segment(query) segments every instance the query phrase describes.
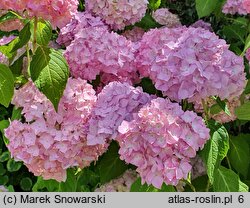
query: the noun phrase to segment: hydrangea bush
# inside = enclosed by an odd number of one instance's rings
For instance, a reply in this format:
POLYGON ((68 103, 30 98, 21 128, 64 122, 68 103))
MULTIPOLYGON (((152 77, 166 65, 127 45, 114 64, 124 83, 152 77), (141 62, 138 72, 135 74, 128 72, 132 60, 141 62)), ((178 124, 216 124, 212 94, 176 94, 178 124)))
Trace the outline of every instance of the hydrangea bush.
POLYGON ((176 0, 57 0, 53 1, 3 0, 0 5, 0 191, 94 191, 98 192, 129 191, 204 191, 225 192, 248 191, 250 176, 250 131, 250 86, 249 82, 250 42, 250 0, 221 0, 176 0))

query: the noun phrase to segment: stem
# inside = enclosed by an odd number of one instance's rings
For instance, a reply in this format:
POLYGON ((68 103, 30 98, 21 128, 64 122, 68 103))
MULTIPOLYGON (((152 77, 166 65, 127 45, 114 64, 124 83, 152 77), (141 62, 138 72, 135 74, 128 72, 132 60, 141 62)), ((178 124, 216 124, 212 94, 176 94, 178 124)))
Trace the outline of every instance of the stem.
POLYGON ((209 178, 207 184, 205 191, 205 192, 209 192, 210 184, 209 178))
POLYGON ((230 170, 231 169, 232 169, 228 156, 226 156, 226 160, 228 164, 230 170))
POLYGON ((202 104, 205 115, 205 117, 206 123, 209 119, 209 113, 207 104, 205 100, 203 98, 202 100, 202 104))
POLYGON ((187 180, 183 180, 183 182, 184 182, 189 185, 189 187, 193 190, 191 191, 196 192, 196 190, 194 186, 193 187, 192 183, 187 180))
POLYGON ((29 42, 26 46, 27 58, 27 63, 28 61, 27 66, 27 71, 29 78, 30 76, 30 62, 31 62, 29 50, 30 50, 29 47, 29 42))
POLYGON ((33 53, 35 53, 37 46, 37 39, 36 35, 37 29, 38 20, 37 17, 35 17, 34 22, 34 28, 33 43, 33 53))

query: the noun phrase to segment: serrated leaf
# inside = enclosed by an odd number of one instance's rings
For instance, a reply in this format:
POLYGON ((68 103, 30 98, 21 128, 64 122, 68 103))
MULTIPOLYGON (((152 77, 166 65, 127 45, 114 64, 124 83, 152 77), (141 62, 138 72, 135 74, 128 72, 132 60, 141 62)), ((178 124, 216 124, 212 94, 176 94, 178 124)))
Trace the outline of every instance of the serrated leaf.
POLYGON ((10 158, 10 153, 7 151, 3 152, 0 156, 0 162, 5 162, 9 160, 10 158))
POLYGON ((147 185, 146 183, 142 184, 141 183, 141 178, 138 178, 131 186, 130 192, 176 192, 175 188, 172 186, 164 184, 162 185, 161 189, 158 189, 151 185, 147 185))
POLYGON ((86 190, 89 186, 92 187, 96 187, 100 180, 100 179, 99 175, 95 172, 87 168, 84 168, 81 172, 77 178, 77 191, 82 191, 83 189, 86 190))
POLYGON ((118 153, 119 147, 117 143, 116 142, 112 142, 109 147, 108 151, 99 159, 96 165, 96 169, 98 170, 100 177, 100 182, 103 184, 109 182, 109 181, 118 177, 124 173, 128 168, 128 164, 127 166, 124 161, 120 160, 120 157, 118 153))
POLYGON ((205 163, 207 168, 207 173, 210 181, 213 185, 214 175, 216 170, 220 165, 221 161, 225 158, 229 149, 229 136, 225 127, 222 125, 212 120, 208 121, 208 126, 210 130, 210 137, 209 141, 205 144, 204 148, 200 153, 205 163))
POLYGON ((21 114, 22 110, 23 109, 14 107, 12 111, 11 121, 16 120, 20 120, 22 116, 22 112, 21 114))
POLYGON ((242 138, 239 134, 239 136, 230 138, 230 148, 228 156, 229 159, 231 164, 236 171, 240 173, 245 177, 247 177, 248 170, 249 166, 249 154, 250 156, 249 146, 247 142, 243 136, 242 138))
POLYGON ((35 84, 42 93, 51 101, 57 111, 58 104, 62 96, 69 76, 68 66, 62 54, 58 51, 44 47, 38 47, 35 54, 32 59, 30 66, 31 77, 35 84))
POLYGON ((238 119, 243 120, 250 120, 250 102, 248 102, 250 101, 246 102, 235 110, 235 115, 236 115, 238 119))
POLYGON ((196 0, 196 10, 200 19, 202 17, 208 16, 215 10, 218 2, 218 0, 196 0))
POLYGON ((233 171, 222 166, 218 167, 215 172, 214 179, 213 188, 215 192, 247 192, 248 190, 248 186, 242 182, 240 180, 239 176, 233 171))
POLYGON ((12 74, 10 70, 6 65, 0 64, 0 104, 5 105, 3 106, 8 107, 10 103, 14 93, 14 79, 12 74))
POLYGON ((144 29, 144 30, 148 30, 152 28, 156 28, 161 26, 160 24, 156 22, 150 14, 146 14, 141 20, 141 21, 135 24, 137 26, 144 29))

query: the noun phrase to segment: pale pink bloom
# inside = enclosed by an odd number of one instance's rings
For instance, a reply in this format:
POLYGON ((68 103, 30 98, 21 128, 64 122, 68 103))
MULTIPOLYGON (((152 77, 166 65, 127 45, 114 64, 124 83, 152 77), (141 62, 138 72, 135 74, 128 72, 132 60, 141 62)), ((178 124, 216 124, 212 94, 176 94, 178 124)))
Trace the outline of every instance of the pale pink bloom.
POLYGON ((184 112, 177 103, 171 103, 169 99, 158 98, 153 100, 140 109, 138 113, 133 114, 133 120, 129 121, 123 121, 118 130, 120 134, 118 135, 117 140, 120 146, 119 154, 121 159, 136 166, 137 166, 137 171, 140 175, 143 183, 151 184, 157 188, 161 188, 164 181, 166 184, 177 185, 180 179, 187 178, 187 174, 191 170, 190 159, 196 156, 196 152, 201 149, 209 138, 209 130, 205 125, 201 117, 198 117, 194 112, 190 111, 184 112))
POLYGON ((172 13, 166 8, 160 8, 153 12, 152 16, 155 20, 157 22, 160 24, 165 26, 169 28, 177 27, 181 26, 181 23, 177 15, 176 15, 172 13))
POLYGON ((241 15, 246 15, 248 13, 247 8, 247 7, 249 0, 227 0, 227 1, 223 7, 223 13, 227 14, 231 14, 233 15, 237 13, 241 15))
POLYGON ((89 165, 92 161, 96 161, 100 155, 106 151, 108 144, 87 146, 87 136, 88 124, 96 99, 95 92, 91 85, 87 84, 87 80, 75 79, 69 78, 64 94, 59 103, 58 112, 55 111, 51 103, 34 85, 34 84, 30 81, 20 89, 16 91, 12 103, 19 107, 23 108, 22 113, 26 121, 24 124, 19 121, 12 121, 10 125, 4 133, 9 140, 8 148, 13 158, 17 161, 22 161, 34 175, 41 176, 45 179, 54 179, 58 181, 66 181, 66 170, 71 167, 78 167, 83 168, 89 165))
POLYGON ((148 1, 146 0, 121 0, 117 1, 111 0, 85 0, 86 11, 91 12, 96 15, 101 17, 106 24, 110 25, 112 29, 119 30, 124 29, 126 25, 127 26, 135 23, 141 20, 144 16, 146 12, 147 8, 148 1))
POLYGON ((143 38, 140 44, 136 59, 137 67, 143 77, 149 76, 155 84, 156 89, 161 90, 163 94, 174 100, 179 101, 183 99, 187 99, 191 102, 196 102, 211 96, 218 96, 223 100, 239 96, 242 93, 245 86, 245 78, 243 58, 230 51, 228 46, 225 41, 221 39, 213 33, 207 30, 200 28, 187 27, 154 29, 144 34, 143 38))

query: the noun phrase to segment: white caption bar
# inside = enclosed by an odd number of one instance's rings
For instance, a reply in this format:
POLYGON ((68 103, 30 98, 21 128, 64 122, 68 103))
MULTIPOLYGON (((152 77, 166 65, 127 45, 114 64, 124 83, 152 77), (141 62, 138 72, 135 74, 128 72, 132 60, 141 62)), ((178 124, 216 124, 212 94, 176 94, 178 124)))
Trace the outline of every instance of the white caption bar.
POLYGON ((132 208, 136 207, 149 208, 176 208, 199 208, 204 207, 219 208, 223 207, 228 208, 228 207, 237 208, 250 207, 250 193, 219 193, 209 192, 203 193, 199 192, 195 193, 148 193, 97 193, 79 192, 65 193, 57 192, 53 193, 45 192, 23 192, 25 193, 17 192, 2 192, 0 195, 0 208, 9 207, 15 207, 19 208, 26 207, 42 207, 50 208, 48 207, 58 208, 68 207, 95 208, 132 208))

